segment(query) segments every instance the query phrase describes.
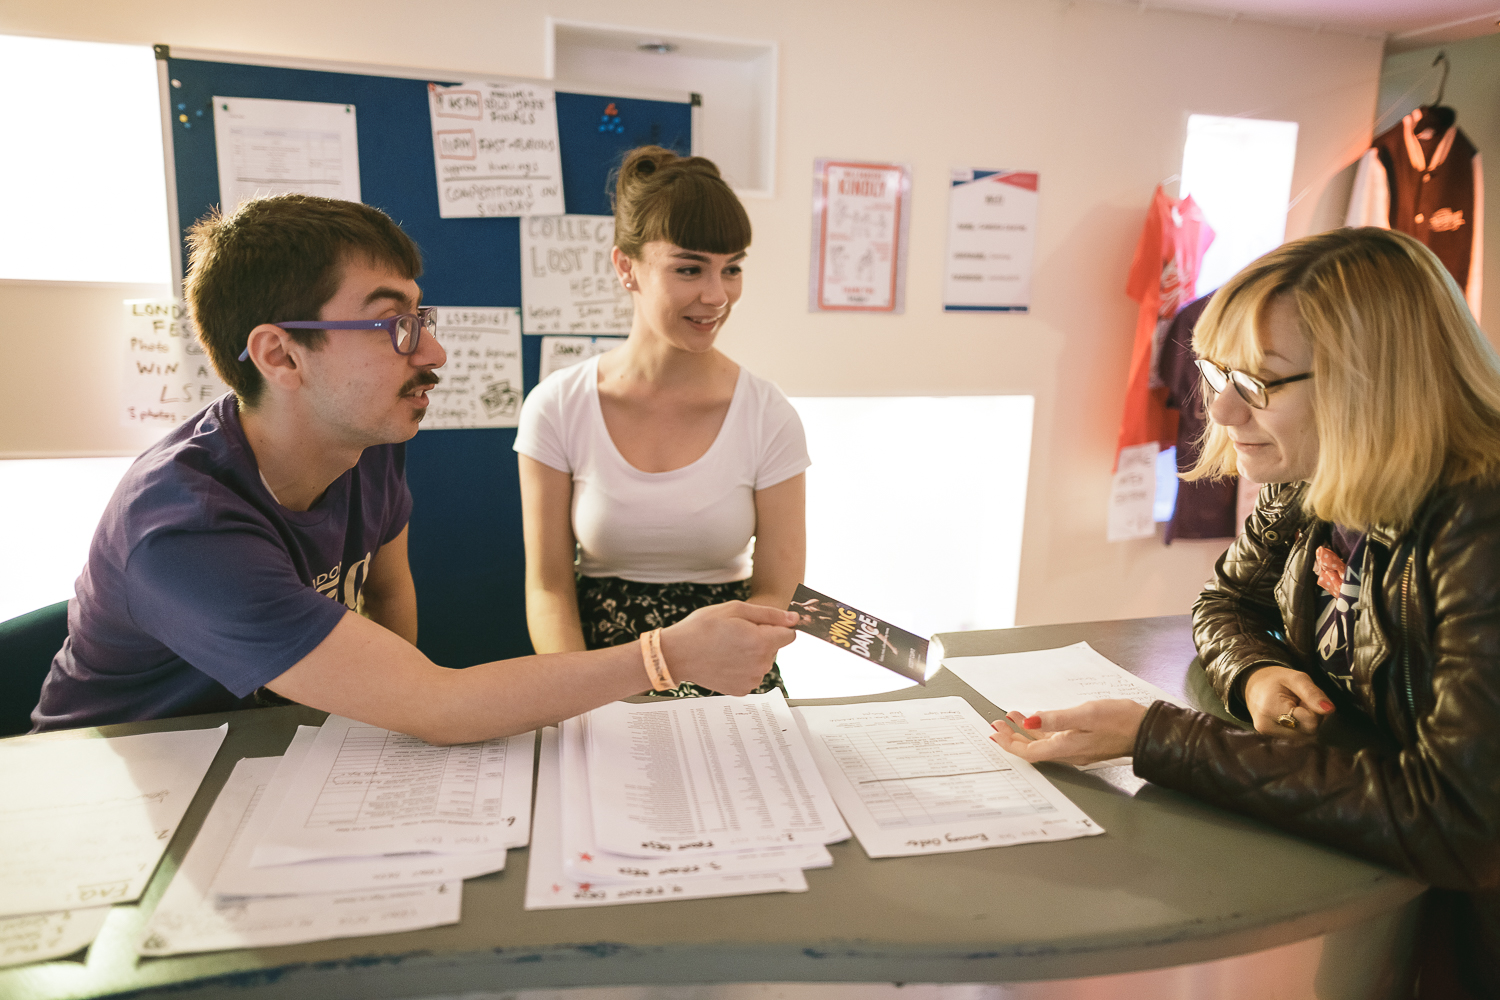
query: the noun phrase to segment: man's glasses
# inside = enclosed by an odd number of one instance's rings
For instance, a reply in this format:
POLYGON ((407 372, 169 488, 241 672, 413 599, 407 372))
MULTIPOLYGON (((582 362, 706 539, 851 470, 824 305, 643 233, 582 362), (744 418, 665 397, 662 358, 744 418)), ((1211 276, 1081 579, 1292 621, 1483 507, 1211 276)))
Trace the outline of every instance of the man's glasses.
MULTIPOLYGON (((390 337, 393 348, 398 355, 411 355, 417 350, 423 333, 435 338, 437 331, 436 306, 418 307, 415 313, 402 314, 379 320, 323 321, 294 321, 271 324, 286 329, 318 329, 329 330, 338 329, 361 330, 384 329, 390 337)), ((238 357, 240 363, 249 359, 248 344, 238 357)))
POLYGON ((1257 409, 1265 408, 1269 404, 1270 390, 1285 385, 1314 378, 1311 371, 1267 382, 1241 371, 1226 368, 1206 359, 1197 359, 1196 363, 1206 383, 1216 396, 1223 391, 1232 383, 1239 396, 1250 406, 1257 409))

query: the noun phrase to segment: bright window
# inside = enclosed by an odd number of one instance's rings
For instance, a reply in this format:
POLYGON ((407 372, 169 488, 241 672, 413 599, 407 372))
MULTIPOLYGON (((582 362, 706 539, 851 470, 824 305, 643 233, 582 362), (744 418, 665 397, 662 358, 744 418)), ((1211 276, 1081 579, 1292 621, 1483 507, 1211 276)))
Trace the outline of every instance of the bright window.
MULTIPOLYGON (((803 422, 813 463, 807 474, 807 585, 924 637, 937 632, 1010 627, 1014 624, 1034 400, 1029 396, 965 397, 793 398, 803 422)), ((790 695, 803 698, 848 696, 904 688, 910 681, 809 636, 802 636, 778 655, 790 695)))
POLYGON ((0 279, 166 284, 171 280, 163 150, 155 58, 150 47, 79 42, 0 35, 0 135, 5 136, 5 153, 0 162, 0 279))

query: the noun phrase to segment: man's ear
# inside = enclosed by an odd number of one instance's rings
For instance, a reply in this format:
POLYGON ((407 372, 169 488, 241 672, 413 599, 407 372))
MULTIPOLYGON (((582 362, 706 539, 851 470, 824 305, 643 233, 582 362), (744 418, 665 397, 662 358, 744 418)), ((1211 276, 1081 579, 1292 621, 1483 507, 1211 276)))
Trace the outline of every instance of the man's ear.
POLYGON ((301 362, 302 346, 293 340, 287 331, 273 324, 260 324, 250 331, 247 346, 249 357, 267 383, 288 391, 293 390, 301 385, 302 371, 301 362))

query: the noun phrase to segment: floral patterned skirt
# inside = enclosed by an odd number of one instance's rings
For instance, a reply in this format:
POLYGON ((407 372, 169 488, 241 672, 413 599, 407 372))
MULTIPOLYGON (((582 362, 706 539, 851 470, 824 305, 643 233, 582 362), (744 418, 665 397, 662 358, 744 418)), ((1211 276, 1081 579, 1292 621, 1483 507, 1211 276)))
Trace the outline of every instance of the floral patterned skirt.
MULTIPOLYGON (((749 580, 718 584, 680 583, 644 583, 612 577, 591 577, 576 575, 577 598, 584 640, 588 649, 608 648, 636 641, 644 632, 674 624, 699 608, 731 600, 745 600, 750 594, 749 580)), ((689 682, 683 682, 673 689, 643 693, 661 697, 694 697, 711 696, 719 693, 689 682)), ((775 662, 753 694, 779 690, 785 695, 786 690, 775 662)))

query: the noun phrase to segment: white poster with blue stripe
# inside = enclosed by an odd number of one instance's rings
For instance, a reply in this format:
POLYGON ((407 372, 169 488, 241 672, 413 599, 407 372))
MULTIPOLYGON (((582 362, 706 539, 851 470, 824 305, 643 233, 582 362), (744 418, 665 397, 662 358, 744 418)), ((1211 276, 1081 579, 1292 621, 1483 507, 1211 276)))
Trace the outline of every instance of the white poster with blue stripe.
POLYGON ((961 169, 954 169, 950 187, 950 219, 944 281, 944 310, 948 312, 1028 312, 1030 306, 1038 199, 1038 173, 1030 171, 961 169))

